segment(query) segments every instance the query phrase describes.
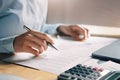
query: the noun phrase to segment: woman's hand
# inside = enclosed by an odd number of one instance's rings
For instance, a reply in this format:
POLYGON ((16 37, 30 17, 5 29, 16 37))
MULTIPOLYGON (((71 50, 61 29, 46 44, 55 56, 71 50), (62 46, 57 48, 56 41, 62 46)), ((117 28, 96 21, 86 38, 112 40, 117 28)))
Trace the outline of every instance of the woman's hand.
POLYGON ((36 56, 37 56, 41 53, 48 48, 46 41, 51 43, 52 45, 53 43, 53 42, 46 34, 34 31, 31 30, 31 31, 25 33, 21 35, 16 37, 14 41, 14 48, 15 52, 28 52, 34 54, 36 56))
POLYGON ((60 25, 57 31, 59 31, 57 32, 61 34, 62 32, 62 35, 65 35, 73 37, 75 40, 80 41, 86 40, 89 36, 89 30, 85 28, 81 27, 78 25, 60 25))

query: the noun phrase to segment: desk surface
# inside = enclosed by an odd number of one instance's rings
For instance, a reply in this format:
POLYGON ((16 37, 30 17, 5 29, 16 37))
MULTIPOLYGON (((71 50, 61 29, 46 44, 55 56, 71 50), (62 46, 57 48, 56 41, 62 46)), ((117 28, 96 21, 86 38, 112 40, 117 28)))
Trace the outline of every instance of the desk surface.
POLYGON ((120 27, 114 27, 102 26, 88 25, 81 25, 89 29, 90 32, 92 36, 96 36, 105 37, 120 38, 120 27))
POLYGON ((16 75, 20 77, 25 78, 27 80, 55 80, 57 76, 57 75, 50 73, 42 71, 29 68, 17 65, 3 62, 0 62, 0 73, 7 74, 11 74, 16 75))
MULTIPOLYGON (((43 71, 33 69, 21 66, 13 64, 8 63, 0 62, 0 73, 3 73, 8 74, 6 73, 12 74, 25 78, 27 80, 56 80, 57 75, 43 71)), ((95 33, 99 35, 99 33, 101 33, 102 29, 103 30, 105 31, 103 32, 108 33, 109 33, 113 34, 111 33, 115 34, 111 36, 114 37, 120 38, 120 35, 115 35, 120 33, 119 32, 118 29, 120 30, 120 28, 115 28, 117 29, 114 28, 114 31, 112 28, 112 31, 110 27, 110 29, 106 28, 104 28, 104 29, 102 27, 101 31, 100 29, 100 28, 97 27, 99 31, 98 33, 95 33), (110 32, 107 32, 108 31, 110 32), (114 33, 115 32, 117 33, 114 33)), ((92 27, 89 28, 94 30, 90 30, 93 31, 95 30, 93 28, 95 27, 90 28, 92 27)), ((106 36, 110 37, 109 34, 106 36)), ((105 36, 104 33, 103 36, 105 36)), ((91 32, 93 33, 95 32, 91 32)), ((95 28, 96 29, 96 26, 95 28)), ((101 36, 101 34, 100 35, 101 36)))

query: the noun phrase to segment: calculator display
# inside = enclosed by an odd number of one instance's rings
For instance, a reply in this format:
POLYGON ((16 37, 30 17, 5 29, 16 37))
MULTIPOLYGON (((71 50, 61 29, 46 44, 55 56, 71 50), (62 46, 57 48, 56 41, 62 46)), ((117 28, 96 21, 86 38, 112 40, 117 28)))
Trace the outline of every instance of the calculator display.
POLYGON ((113 75, 108 79, 106 80, 120 80, 120 73, 116 73, 113 75))

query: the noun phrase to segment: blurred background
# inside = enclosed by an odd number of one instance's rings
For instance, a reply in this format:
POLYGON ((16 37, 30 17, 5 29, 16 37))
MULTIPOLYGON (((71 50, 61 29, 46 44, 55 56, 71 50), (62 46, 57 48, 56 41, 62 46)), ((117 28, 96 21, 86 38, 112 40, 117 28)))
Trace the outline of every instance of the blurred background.
POLYGON ((58 23, 75 24, 83 24, 96 25, 105 26, 116 27, 120 27, 120 0, 49 0, 48 15, 47 19, 47 23, 58 23))

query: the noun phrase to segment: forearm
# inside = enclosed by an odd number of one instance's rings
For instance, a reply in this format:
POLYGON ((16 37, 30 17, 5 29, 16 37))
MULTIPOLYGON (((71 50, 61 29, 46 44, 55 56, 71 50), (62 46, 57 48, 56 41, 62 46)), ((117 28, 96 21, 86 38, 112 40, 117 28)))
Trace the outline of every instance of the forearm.
MULTIPOLYGON (((0 20, 0 53, 9 53, 14 52, 13 44, 15 36, 19 35, 25 32, 25 31, 22 27, 22 23, 20 21, 19 16, 11 12, 11 14, 9 11, 7 15, 1 15, 0 20)), ((1 13, 4 14, 4 13, 5 12, 1 13)))

